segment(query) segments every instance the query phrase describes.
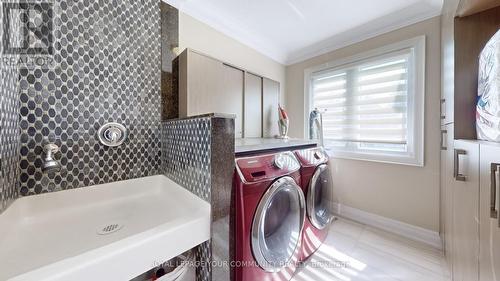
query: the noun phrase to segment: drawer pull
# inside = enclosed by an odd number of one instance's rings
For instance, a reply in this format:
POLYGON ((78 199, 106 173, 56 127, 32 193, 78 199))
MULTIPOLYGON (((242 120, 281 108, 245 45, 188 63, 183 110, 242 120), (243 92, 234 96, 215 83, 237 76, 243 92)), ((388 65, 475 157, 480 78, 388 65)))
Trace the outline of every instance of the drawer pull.
POLYGON ((442 120, 446 119, 446 113, 445 115, 446 110, 445 105, 446 100, 445 99, 441 99, 440 104, 441 105, 440 108, 440 116, 442 120))
POLYGON ((460 172, 460 167, 459 162, 460 156, 466 155, 468 153, 464 150, 460 149, 455 149, 454 152, 454 176, 455 180, 460 181, 466 181, 467 177, 467 176, 461 173, 460 172))
POLYGON ((491 171, 490 175, 491 177, 490 184, 491 182, 490 193, 490 217, 497 220, 498 216, 499 202, 498 197, 500 192, 499 191, 499 177, 500 173, 499 168, 500 168, 500 164, 496 163, 491 163, 491 171))
POLYGON ((441 130, 441 150, 445 151, 447 150, 447 146, 446 137, 445 137, 447 134, 447 130, 441 130))

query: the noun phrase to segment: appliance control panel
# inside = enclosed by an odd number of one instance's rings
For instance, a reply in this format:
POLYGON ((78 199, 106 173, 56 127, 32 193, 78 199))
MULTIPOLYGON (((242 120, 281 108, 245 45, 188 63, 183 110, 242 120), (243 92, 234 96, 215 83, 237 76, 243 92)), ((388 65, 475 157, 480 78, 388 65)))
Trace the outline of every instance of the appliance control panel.
POLYGON ((299 150, 295 151, 295 153, 298 159, 303 166, 315 166, 326 163, 328 162, 329 158, 326 152, 325 152, 323 148, 310 148, 312 149, 299 150))
POLYGON ((300 169, 300 163, 292 152, 284 152, 280 153, 257 156, 242 158, 236 160, 237 169, 239 169, 240 173, 245 179, 247 182, 251 182, 269 179, 273 179, 282 176, 287 175, 300 169))

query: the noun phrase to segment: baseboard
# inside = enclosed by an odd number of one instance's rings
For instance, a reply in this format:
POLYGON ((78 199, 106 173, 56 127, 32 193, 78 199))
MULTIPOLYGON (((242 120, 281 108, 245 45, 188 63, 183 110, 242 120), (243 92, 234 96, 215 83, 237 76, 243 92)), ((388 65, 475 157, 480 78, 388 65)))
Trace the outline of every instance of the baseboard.
POLYGON ((335 202, 334 207, 334 211, 338 216, 355 221, 359 222, 366 225, 399 235, 406 238, 426 244, 440 250, 443 250, 443 246, 441 238, 438 232, 433 231, 388 218, 364 211, 344 205, 335 202))

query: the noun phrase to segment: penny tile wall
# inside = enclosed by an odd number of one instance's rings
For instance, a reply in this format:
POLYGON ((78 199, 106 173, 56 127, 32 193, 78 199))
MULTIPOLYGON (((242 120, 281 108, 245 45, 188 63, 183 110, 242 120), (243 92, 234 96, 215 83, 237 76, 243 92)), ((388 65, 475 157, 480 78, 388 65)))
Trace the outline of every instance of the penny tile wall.
MULTIPOLYGON (((13 200, 18 197, 19 190, 18 185, 18 167, 19 157, 18 159, 19 143, 18 116, 18 83, 18 69, 2 65, 0 67, 0 212, 6 208, 13 200)), ((2 39, 0 46, 0 54, 4 53, 4 44, 7 38, 3 33, 3 27, 0 31, 0 36, 2 39)), ((13 30, 19 30, 18 24, 12 26, 13 30)), ((0 18, 3 18, 3 10, 0 10, 0 18)))
POLYGON ((158 174, 160 170, 161 159, 160 131, 161 109, 160 80, 160 17, 159 0, 136 1, 132 0, 118 1, 63 0, 53 2, 54 67, 45 68, 20 69, 20 126, 21 130, 20 167, 20 191, 22 195, 30 195, 158 174), (105 122, 120 122, 130 130, 129 138, 123 146, 116 148, 108 148, 100 144, 95 137, 97 131, 105 122), (62 148, 58 158, 63 167, 60 173, 42 173, 41 169, 43 153, 42 148, 46 142, 54 142, 62 148))

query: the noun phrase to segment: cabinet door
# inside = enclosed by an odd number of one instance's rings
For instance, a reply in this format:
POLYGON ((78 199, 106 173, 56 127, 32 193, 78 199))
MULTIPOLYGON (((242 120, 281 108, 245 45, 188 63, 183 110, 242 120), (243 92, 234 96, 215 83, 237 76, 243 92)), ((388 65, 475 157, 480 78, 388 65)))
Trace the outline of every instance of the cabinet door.
POLYGON ((454 141, 454 170, 453 199, 453 281, 477 281, 479 274, 479 203, 479 146, 478 142, 468 141, 454 141))
MULTIPOLYGON (((189 116, 218 112, 227 112, 225 111, 221 111, 222 107, 226 101, 221 94, 223 91, 223 85, 221 82, 223 78, 223 64, 216 60, 192 51, 188 51, 187 58, 186 80, 187 78, 186 101, 187 106, 186 115, 189 116)), ((183 104, 182 95, 180 95, 179 102, 181 107, 183 104)), ((184 111, 180 110, 181 114, 184 111)))
POLYGON ((243 106, 244 84, 244 72, 241 70, 227 65, 223 65, 223 91, 218 95, 214 95, 213 98, 218 101, 214 108, 214 112, 227 113, 236 114, 235 125, 235 138, 243 138, 243 106))
POLYGON ((454 20, 459 0, 450 0, 443 3, 443 11, 441 25, 441 37, 442 61, 441 68, 442 72, 441 110, 441 120, 442 124, 446 124, 453 122, 454 104, 454 64, 455 60, 454 45, 454 20))
POLYGON ((278 109, 280 94, 280 86, 279 82, 271 80, 272 79, 263 78, 263 91, 262 95, 263 124, 263 137, 267 138, 272 137, 278 135, 278 109))
POLYGON ((480 281, 500 281, 500 221, 498 209, 499 208, 500 194, 499 188, 500 182, 500 144, 487 144, 481 143, 480 156, 481 160, 480 169, 481 178, 480 179, 480 271, 480 281))
POLYGON ((245 82, 244 105, 244 138, 258 138, 262 137, 262 78, 258 76, 249 73, 245 73, 245 82))
POLYGON ((441 137, 441 219, 442 223, 441 227, 442 237, 444 241, 444 249, 449 268, 452 269, 453 251, 453 185, 454 181, 453 168, 454 162, 453 155, 454 151, 453 146, 453 124, 449 124, 445 126, 442 126, 441 137))

